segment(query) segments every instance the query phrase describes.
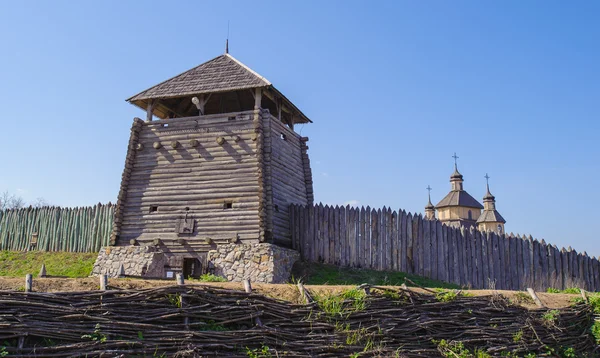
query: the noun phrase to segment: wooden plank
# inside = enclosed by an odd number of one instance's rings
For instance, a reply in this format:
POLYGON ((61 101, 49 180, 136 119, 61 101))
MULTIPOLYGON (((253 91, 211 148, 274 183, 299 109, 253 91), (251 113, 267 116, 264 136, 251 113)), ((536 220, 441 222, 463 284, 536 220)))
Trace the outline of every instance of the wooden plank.
POLYGON ((413 274, 415 273, 415 251, 413 235, 413 218, 411 213, 408 213, 406 217, 406 227, 405 225, 406 233, 407 246, 406 255, 406 270, 405 272, 413 274))
POLYGON ((392 223, 391 232, 391 236, 390 243, 392 247, 390 254, 391 269, 395 271, 399 271, 400 269, 399 255, 400 251, 400 240, 398 232, 399 226, 399 220, 398 213, 395 211, 391 213, 391 225, 392 223))
POLYGON ((366 221, 365 216, 365 208, 361 206, 358 216, 359 243, 357 251, 358 267, 365 267, 366 257, 366 249, 368 246, 365 230, 366 221))
POLYGON ((384 206, 380 213, 379 219, 380 227, 380 233, 381 243, 379 246, 379 255, 380 259, 378 269, 383 270, 387 269, 388 262, 387 261, 387 254, 389 251, 388 235, 389 223, 387 213, 387 208, 384 206))
POLYGON ((339 266, 343 264, 341 263, 342 259, 343 249, 341 246, 340 237, 340 207, 336 205, 332 212, 333 233, 332 238, 333 246, 332 244, 334 255, 334 264, 339 266))
POLYGON ((459 274, 460 286, 467 286, 467 274, 466 253, 467 255, 465 241, 466 243, 466 231, 463 226, 459 229, 454 228, 457 232, 457 241, 458 247, 457 254, 458 252, 459 274))
POLYGON ((542 271, 542 267, 540 261, 540 244, 537 239, 533 241, 533 274, 534 278, 532 286, 535 289, 540 289, 542 285, 542 277, 541 279, 542 271))
POLYGON ((481 288, 489 288, 490 272, 488 254, 488 248, 487 235, 483 232, 478 232, 478 237, 481 243, 481 269, 482 273, 481 280, 482 285, 481 288))
POLYGON ((368 205, 365 211, 364 226, 365 224, 365 242, 364 240, 365 247, 364 254, 365 261, 363 267, 370 268, 372 264, 372 255, 371 251, 372 247, 371 238, 371 209, 368 205))
POLYGON ((562 279, 562 284, 561 289, 563 290, 570 286, 570 278, 569 263, 568 254, 567 250, 563 247, 560 251, 562 272, 561 271, 562 279))
POLYGON ((451 282, 455 283, 460 285, 461 281, 460 277, 459 260, 459 254, 458 252, 459 248, 458 239, 459 241, 460 232, 454 228, 445 226, 448 232, 450 239, 450 244, 452 251, 452 278, 451 282))
POLYGON ((447 282, 449 281, 449 268, 448 264, 449 260, 448 244, 447 233, 441 222, 437 220, 435 220, 438 245, 438 251, 437 249, 438 256, 437 267, 438 279, 447 282))
POLYGON ((416 241, 418 245, 418 275, 425 276, 424 270, 425 264, 424 259, 425 241, 425 237, 426 227, 423 220, 420 214, 417 216, 415 216, 417 228, 417 239, 416 241))
POLYGON ((432 231, 431 226, 431 221, 423 218, 422 223, 424 227, 424 234, 422 243, 421 248, 419 254, 422 261, 422 269, 420 266, 420 274, 425 277, 432 278, 431 267, 431 257, 435 255, 434 253, 431 253, 431 237, 432 231))
POLYGON ((558 288, 557 275, 556 261, 554 248, 550 245, 547 245, 548 255, 548 271, 549 269, 548 287, 557 288, 558 288))
POLYGON ((542 282, 541 291, 546 291, 549 286, 549 278, 550 272, 549 267, 548 246, 544 239, 542 239, 540 249, 540 261, 542 265, 542 282))
POLYGON ((506 289, 513 289, 512 283, 511 260, 511 239, 513 236, 512 232, 511 234, 505 237, 504 252, 505 263, 504 272, 505 285, 506 289))
POLYGON ((330 263, 331 263, 337 266, 338 262, 336 254, 337 252, 336 243, 336 236, 335 217, 336 208, 333 206, 331 206, 329 212, 329 247, 330 263))
POLYGON ((600 266, 596 257, 592 257, 592 267, 594 274, 594 287, 591 289, 595 292, 600 291, 600 271, 599 273, 600 266))
POLYGON ((350 267, 355 267, 356 245, 355 228, 352 227, 350 223, 350 219, 353 215, 354 209, 348 205, 345 207, 341 206, 340 219, 340 237, 341 247, 344 248, 342 256, 342 265, 350 267))
POLYGON ((398 209, 398 244, 399 250, 397 259, 399 267, 398 270, 402 272, 407 272, 407 259, 408 261, 407 247, 406 226, 407 216, 405 211, 398 209))
POLYGON ((372 209, 371 214, 371 268, 377 269, 380 261, 379 256, 380 235, 379 234, 380 229, 379 226, 379 216, 378 210, 372 209))

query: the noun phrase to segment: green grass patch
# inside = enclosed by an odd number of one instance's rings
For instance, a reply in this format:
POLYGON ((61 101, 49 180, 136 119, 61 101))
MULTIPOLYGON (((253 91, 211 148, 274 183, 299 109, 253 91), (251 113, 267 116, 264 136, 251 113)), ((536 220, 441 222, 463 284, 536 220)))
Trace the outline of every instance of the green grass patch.
POLYGON ((373 285, 381 285, 398 286, 405 283, 409 286, 415 286, 405 280, 406 277, 420 286, 427 287, 448 288, 452 289, 460 287, 457 285, 400 272, 388 271, 379 271, 363 269, 348 268, 344 268, 332 265, 313 263, 301 263, 294 266, 293 278, 300 279, 306 284, 315 285, 359 285, 365 283, 373 285))
POLYGON ((350 313, 364 310, 366 307, 366 293, 360 289, 350 289, 337 294, 335 293, 320 295, 316 295, 315 299, 320 309, 328 315, 333 317, 338 316, 342 317, 350 313))
POLYGON ((61 276, 74 278, 81 277, 86 277, 90 275, 95 261, 98 255, 97 253, 80 253, 32 251, 28 252, 0 251, 0 276, 15 277, 21 277, 27 274, 37 275, 41 268, 42 264, 46 264, 46 271, 49 276, 61 276))
POLYGON ((568 288, 563 290, 555 289, 557 288, 553 288, 549 287, 551 288, 547 288, 547 293, 553 293, 572 294, 580 294, 580 289, 575 287, 568 288))

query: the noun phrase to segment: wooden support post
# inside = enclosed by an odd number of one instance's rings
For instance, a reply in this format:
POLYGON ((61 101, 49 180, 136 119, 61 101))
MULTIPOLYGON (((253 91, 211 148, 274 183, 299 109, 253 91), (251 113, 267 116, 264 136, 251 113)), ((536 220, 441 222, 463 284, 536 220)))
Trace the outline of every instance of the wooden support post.
POLYGON ((262 104, 262 89, 260 88, 256 88, 255 91, 254 95, 255 101, 254 109, 260 109, 262 104))
POLYGON ((184 285, 184 279, 183 274, 179 273, 175 275, 177 276, 176 277, 177 285, 184 285))
POLYGON ((146 122, 150 122, 152 121, 154 105, 155 101, 153 100, 148 100, 146 122))
POLYGON ((246 293, 251 293, 252 291, 251 283, 249 279, 243 279, 244 289, 246 293))
POLYGON ((302 283, 303 282, 298 282, 297 286, 302 299, 303 299, 306 304, 308 304, 312 302, 312 298, 302 283))
POLYGON ((527 290, 530 295, 538 307, 542 308, 545 307, 539 298, 536 294, 535 291, 531 288, 527 288, 527 290))
POLYGON ((100 278, 100 290, 105 291, 106 291, 108 284, 108 276, 105 274, 101 275, 100 274, 99 280, 100 278))
POLYGON ((580 288, 580 293, 584 302, 588 303, 588 296, 587 298, 586 291, 582 288, 580 288))
POLYGON ((30 274, 26 274, 25 283, 25 292, 32 292, 32 275, 30 274))

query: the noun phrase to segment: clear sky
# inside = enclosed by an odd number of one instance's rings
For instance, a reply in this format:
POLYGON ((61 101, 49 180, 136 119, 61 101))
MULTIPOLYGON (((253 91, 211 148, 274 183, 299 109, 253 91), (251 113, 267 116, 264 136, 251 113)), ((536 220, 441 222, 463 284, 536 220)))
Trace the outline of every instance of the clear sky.
POLYGON ((491 176, 490 185, 509 232, 525 234, 600 256, 599 214, 600 133, 600 2, 528 1, 262 1, 258 2, 226 1, 5 1, 0 1, 0 71, 1 139, 0 192, 7 190, 31 201, 40 196, 56 206, 80 206, 116 200, 132 118, 145 113, 123 101, 129 96, 223 53, 228 21, 230 21, 230 53, 268 79, 315 122, 296 129, 309 138, 316 201, 337 204, 352 203, 421 212, 427 200, 426 185, 431 185, 434 205, 449 191, 453 152, 457 152, 466 190, 480 201, 485 192, 485 172, 491 176))

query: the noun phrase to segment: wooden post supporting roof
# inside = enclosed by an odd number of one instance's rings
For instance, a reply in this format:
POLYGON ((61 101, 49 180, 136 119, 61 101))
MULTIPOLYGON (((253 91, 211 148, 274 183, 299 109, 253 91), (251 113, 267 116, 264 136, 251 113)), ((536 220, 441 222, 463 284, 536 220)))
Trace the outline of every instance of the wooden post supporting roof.
POLYGON ((256 88, 254 94, 255 102, 254 109, 260 109, 262 104, 262 89, 260 88, 256 88))
POLYGON ((154 105, 155 105, 155 101, 153 100, 148 100, 147 109, 147 116, 146 120, 147 122, 151 122, 152 121, 154 105))

